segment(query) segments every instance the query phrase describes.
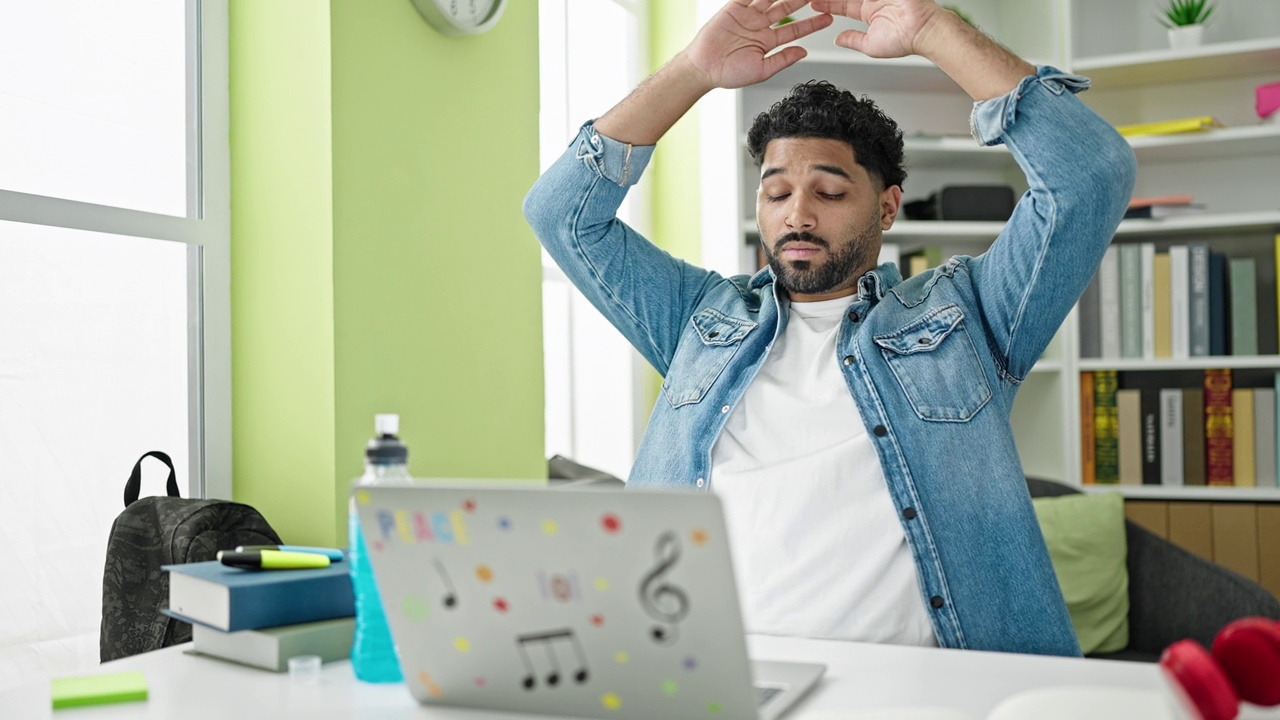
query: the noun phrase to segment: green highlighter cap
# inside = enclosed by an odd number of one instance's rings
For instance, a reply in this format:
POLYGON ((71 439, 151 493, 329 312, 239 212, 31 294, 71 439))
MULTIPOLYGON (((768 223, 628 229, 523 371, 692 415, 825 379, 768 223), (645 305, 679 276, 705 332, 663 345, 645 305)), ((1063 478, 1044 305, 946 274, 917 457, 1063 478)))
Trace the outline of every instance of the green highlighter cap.
POLYGON ((111 703, 147 700, 148 693, 144 677, 140 671, 59 678, 52 679, 52 708, 57 709, 111 703))

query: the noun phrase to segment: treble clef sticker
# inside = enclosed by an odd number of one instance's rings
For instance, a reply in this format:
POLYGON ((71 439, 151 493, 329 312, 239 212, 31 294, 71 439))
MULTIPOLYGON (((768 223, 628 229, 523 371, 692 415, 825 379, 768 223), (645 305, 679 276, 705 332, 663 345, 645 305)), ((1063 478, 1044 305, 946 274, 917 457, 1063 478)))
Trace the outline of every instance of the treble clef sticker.
POLYGON ((662 624, 654 627, 651 632, 652 639, 659 644, 666 645, 674 643, 678 637, 678 623, 686 617, 689 611, 689 600, 683 589, 666 581, 663 577, 680 559, 680 543, 676 534, 672 532, 666 532, 659 537, 655 547, 656 565, 643 579, 639 589, 641 606, 650 617, 662 624))

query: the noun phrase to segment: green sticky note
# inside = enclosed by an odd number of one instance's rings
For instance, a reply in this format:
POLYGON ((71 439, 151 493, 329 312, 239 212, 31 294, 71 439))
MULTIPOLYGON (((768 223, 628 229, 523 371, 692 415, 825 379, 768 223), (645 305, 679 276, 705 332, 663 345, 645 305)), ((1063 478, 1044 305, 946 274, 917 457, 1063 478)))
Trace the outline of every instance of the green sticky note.
POLYGON ((60 678, 52 679, 52 707, 56 709, 110 703, 146 700, 148 695, 146 684, 142 673, 136 671, 119 673, 60 678))

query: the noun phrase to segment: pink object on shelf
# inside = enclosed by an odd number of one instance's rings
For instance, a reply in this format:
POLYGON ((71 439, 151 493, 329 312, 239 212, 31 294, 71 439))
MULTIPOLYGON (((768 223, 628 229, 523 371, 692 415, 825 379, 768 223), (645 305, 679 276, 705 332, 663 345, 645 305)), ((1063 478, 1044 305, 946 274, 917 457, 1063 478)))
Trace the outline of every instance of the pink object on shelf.
POLYGON ((1257 113, 1260 118, 1267 118, 1280 110, 1280 82, 1276 82, 1259 86, 1256 89, 1256 109, 1257 113))

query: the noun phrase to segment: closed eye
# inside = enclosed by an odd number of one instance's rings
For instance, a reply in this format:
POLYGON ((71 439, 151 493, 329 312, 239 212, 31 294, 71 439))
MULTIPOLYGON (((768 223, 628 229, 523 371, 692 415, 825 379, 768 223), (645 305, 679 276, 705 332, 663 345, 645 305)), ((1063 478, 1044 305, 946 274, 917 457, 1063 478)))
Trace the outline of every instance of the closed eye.
POLYGON ((773 195, 766 195, 766 200, 769 202, 778 202, 784 200, 790 196, 790 193, 775 196, 773 195))
POLYGON ((845 198, 845 193, 818 193, 819 196, 825 199, 832 200, 839 200, 845 198))

